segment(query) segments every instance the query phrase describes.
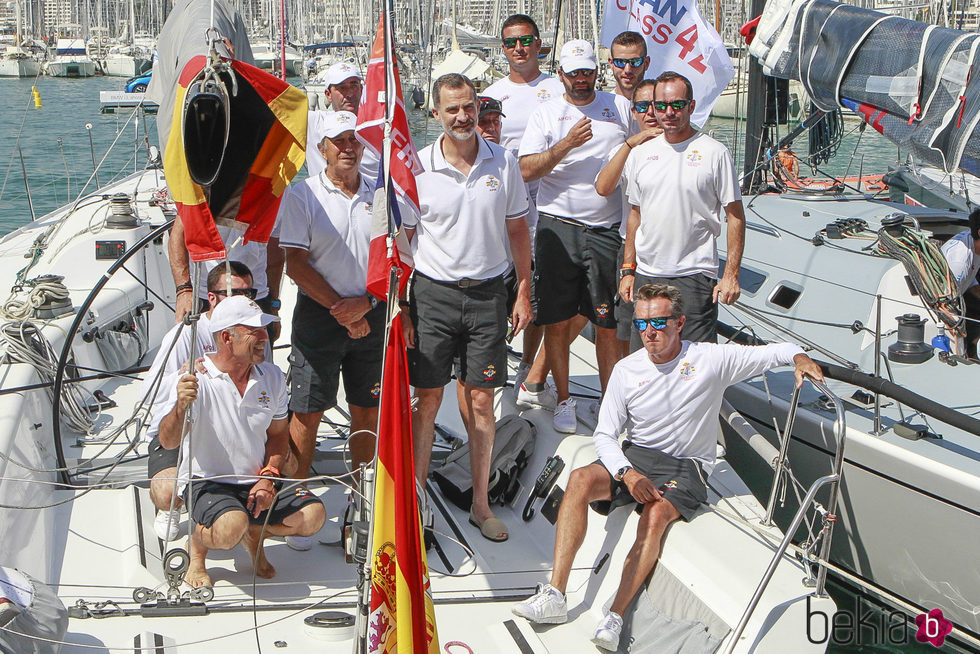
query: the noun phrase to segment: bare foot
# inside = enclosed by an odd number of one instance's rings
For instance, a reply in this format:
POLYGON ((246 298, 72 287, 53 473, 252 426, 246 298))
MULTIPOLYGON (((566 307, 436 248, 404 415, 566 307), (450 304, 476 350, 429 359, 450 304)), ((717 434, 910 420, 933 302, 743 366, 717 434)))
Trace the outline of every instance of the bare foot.
POLYGON ((191 563, 185 575, 184 581, 194 588, 196 588, 213 585, 212 581, 206 570, 202 568, 197 568, 191 563))
POLYGON ((258 538, 254 529, 250 527, 243 538, 242 542, 251 559, 256 575, 261 578, 270 579, 274 577, 276 573, 275 568, 268 561, 265 556, 263 543, 258 538))

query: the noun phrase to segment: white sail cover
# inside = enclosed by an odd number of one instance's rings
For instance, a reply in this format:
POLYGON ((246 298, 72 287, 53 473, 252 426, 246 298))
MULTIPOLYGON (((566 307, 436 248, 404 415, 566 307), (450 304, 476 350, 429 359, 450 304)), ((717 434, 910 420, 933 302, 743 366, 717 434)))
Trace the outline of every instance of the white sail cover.
POLYGON ((920 160, 952 172, 958 168, 980 175, 980 142, 975 131, 980 120, 980 75, 972 75, 980 47, 980 34, 944 28, 826 0, 774 0, 767 4, 749 52, 760 60, 767 75, 801 81, 815 105, 826 112, 841 106, 860 113, 871 126, 920 160))

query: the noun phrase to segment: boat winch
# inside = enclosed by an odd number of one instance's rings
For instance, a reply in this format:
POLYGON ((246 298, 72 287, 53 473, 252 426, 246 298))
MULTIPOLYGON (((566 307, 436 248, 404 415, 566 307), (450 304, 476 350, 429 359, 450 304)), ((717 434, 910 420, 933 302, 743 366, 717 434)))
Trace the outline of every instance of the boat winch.
POLYGON ((933 356, 934 351, 932 347, 924 342, 924 326, 926 321, 917 314, 910 313, 895 317, 898 322, 897 341, 888 347, 888 359, 893 362, 915 364, 925 362, 933 356))
POLYGON ((70 313, 74 311, 67 287, 63 284, 64 276, 51 274, 47 274, 36 277, 26 283, 33 287, 30 296, 29 302, 34 305, 34 315, 39 319, 52 319, 70 313))
POLYGON ((140 225, 134 204, 131 197, 125 193, 115 193, 110 198, 110 213, 105 222, 106 228, 121 229, 133 229, 140 225))

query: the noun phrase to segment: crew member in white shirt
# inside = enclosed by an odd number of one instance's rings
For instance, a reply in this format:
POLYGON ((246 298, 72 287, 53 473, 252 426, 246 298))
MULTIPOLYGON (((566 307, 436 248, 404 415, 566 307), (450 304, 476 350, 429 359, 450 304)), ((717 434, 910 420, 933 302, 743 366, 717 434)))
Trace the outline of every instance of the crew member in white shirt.
MULTIPOLYGON (((357 66, 349 62, 338 62, 328 68, 325 78, 327 84, 325 94, 332 110, 317 110, 308 112, 306 163, 308 177, 315 177, 328 165, 319 149, 319 143, 325 128, 325 122, 333 112, 346 111, 357 116, 363 91, 363 79, 357 66)), ((373 185, 379 173, 380 158, 367 148, 362 156, 360 167, 362 175, 373 185)))
MULTIPOLYGON (((145 376, 141 393, 154 409, 153 416, 146 435, 149 439, 147 464, 150 481, 150 498, 157 510, 153 529, 160 540, 171 541, 178 537, 179 511, 183 501, 174 495, 178 458, 178 448, 166 449, 160 443, 158 435, 159 421, 162 417, 161 407, 169 395, 168 390, 177 381, 173 377, 189 359, 192 328, 179 322, 161 339, 161 346, 145 376)), ((229 281, 225 273, 225 262, 221 262, 209 273, 207 283, 209 310, 199 316, 196 333, 196 356, 203 356, 214 353, 216 349, 210 327, 210 317, 215 306, 228 296, 230 282, 231 295, 242 295, 254 299, 255 292, 250 271, 242 262, 232 261, 227 263, 232 273, 229 281)))
POLYGON ((969 215, 969 229, 959 233, 945 242, 941 248, 950 270, 957 284, 958 293, 964 298, 966 313, 966 353, 971 358, 977 358, 977 341, 980 334, 980 287, 977 280, 977 275, 980 270, 980 209, 976 209, 969 215))
POLYGON ((553 572, 549 583, 539 585, 536 595, 512 607, 515 614, 537 623, 564 623, 567 619, 566 586, 575 555, 584 539, 590 502, 602 515, 622 505, 642 505, 636 540, 626 559, 618 591, 607 613, 596 629, 592 642, 602 649, 618 650, 623 612, 646 581, 656 563, 667 527, 679 518, 690 521, 706 498, 705 479, 715 464, 715 447, 719 429, 718 414, 726 387, 778 366, 794 363, 797 386, 801 385, 804 375, 822 381, 822 370, 798 347, 788 343, 754 347, 731 344, 695 343, 680 339, 684 321, 682 296, 675 288, 664 285, 646 285, 637 290, 634 326, 641 333, 644 347, 616 364, 601 406, 594 441, 599 460, 573 471, 560 507, 556 530, 553 572), (621 447, 618 438, 625 427, 628 436, 621 447))
POLYGON ((206 554, 211 549, 230 550, 241 542, 249 553, 258 577, 272 578, 276 569, 265 559, 262 534, 266 536, 314 535, 324 523, 326 513, 320 500, 300 486, 278 495, 276 484, 289 452, 286 387, 283 372, 271 362, 265 362, 266 326, 279 318, 262 312, 257 303, 240 295, 221 302, 212 314, 210 324, 217 350, 202 361, 204 372, 183 374, 171 393, 159 430, 160 443, 167 448, 181 447, 180 477, 186 485, 181 491, 193 494, 192 519, 195 524, 191 539, 190 564, 184 580, 193 587, 213 585, 206 569, 206 554), (182 430, 187 411, 193 402, 193 420, 185 437, 182 430))
MULTIPOLYGON (((368 294, 366 288, 374 184, 358 172, 364 146, 355 137, 356 116, 347 111, 329 113, 319 137, 319 149, 328 164, 322 172, 289 189, 280 209, 281 243, 286 252, 286 273, 300 287, 292 325, 290 435, 297 458, 297 477, 307 477, 314 455, 317 429, 324 411, 336 405, 341 376, 351 419, 350 446, 353 470, 374 457, 374 440, 371 435, 377 427, 386 303, 368 294)), ((309 549, 310 543, 293 537, 287 542, 295 549, 309 549)))
POLYGON ((616 35, 610 45, 610 56, 607 61, 611 67, 616 86, 613 92, 632 101, 635 89, 645 78, 645 74, 650 62, 647 52, 647 45, 643 36, 637 32, 628 30, 616 35))
POLYGON ((493 515, 488 503, 487 491, 494 434, 493 390, 506 384, 506 291, 503 277, 512 264, 517 271, 518 289, 511 318, 514 334, 523 330, 531 319, 530 292, 530 247, 526 223, 527 195, 517 160, 507 150, 476 135, 478 104, 472 81, 456 73, 438 78, 432 87, 433 115, 442 123, 444 132, 436 142, 419 152, 424 171, 417 179, 422 214, 415 230, 407 230, 410 239, 414 238, 415 275, 410 296, 410 321, 406 324, 411 380, 419 403, 413 421, 416 479, 424 487, 430 462, 435 420, 446 384, 450 381, 454 357, 459 356, 458 383, 464 384, 465 400, 460 405, 471 449, 473 496, 470 520, 490 540, 501 541, 509 537, 506 525, 493 515))
MULTIPOLYGON (((737 176, 731 154, 725 146, 692 126, 690 120, 695 104, 691 82, 675 72, 669 71, 657 77, 653 106, 664 133, 662 138, 652 139, 633 149, 628 155, 623 173, 630 210, 627 226, 619 292, 624 300, 631 301, 634 289, 648 283, 666 283, 678 288, 684 296, 687 317, 683 337, 692 341, 716 341, 717 301, 732 305, 741 294, 738 277, 745 238, 745 220, 737 176), (725 269, 719 282, 717 243, 724 219, 727 224, 727 249, 725 269)), ((638 336, 634 335, 632 345, 635 350, 640 345, 638 336)))
MULTIPOLYGON (((614 309, 617 288, 616 259, 621 240, 619 230, 623 217, 622 198, 615 193, 606 198, 597 194, 594 183, 610 151, 620 146, 630 132, 630 103, 626 98, 595 90, 597 64, 591 44, 575 39, 564 44, 560 57, 560 77, 565 88, 564 96, 540 105, 531 116, 519 149, 522 174, 526 182, 540 180, 537 205, 539 213, 535 260, 541 263, 534 269, 534 298, 537 322, 546 326, 545 350, 558 395, 553 421, 556 430, 572 434, 576 429, 575 400, 570 397, 568 385, 570 343, 578 333, 572 329, 573 318, 581 313, 595 325, 595 342, 600 381, 603 391, 620 349, 616 339, 614 309)), ((522 386, 542 387, 547 378, 534 367, 522 386)))
MULTIPOLYGON (((509 74, 489 86, 484 92, 484 96, 497 99, 501 104, 503 115, 499 142, 517 158, 521 140, 531 114, 537 106, 562 96, 565 90, 560 80, 539 70, 541 43, 538 27, 532 17, 522 14, 514 14, 503 22, 501 30, 503 52, 509 66, 509 74)), ((539 376, 548 374, 546 356, 538 353, 544 329, 533 321, 524 331, 522 356, 514 382, 515 392, 520 388, 536 360, 539 376)), ((531 251, 533 260, 538 215, 535 204, 539 186, 538 180, 527 184, 529 199, 527 221, 531 242, 531 251)), ((541 395, 549 409, 554 409, 554 396, 547 393, 541 395)))

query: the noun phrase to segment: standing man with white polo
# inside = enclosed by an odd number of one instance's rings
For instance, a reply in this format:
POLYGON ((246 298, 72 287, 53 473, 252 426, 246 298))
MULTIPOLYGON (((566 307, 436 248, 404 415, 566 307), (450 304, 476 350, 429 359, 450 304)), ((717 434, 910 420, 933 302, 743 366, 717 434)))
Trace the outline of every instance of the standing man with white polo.
MULTIPOLYGON (((603 391, 620 350, 616 337, 614 307, 618 284, 615 259, 621 242, 619 230, 623 217, 623 203, 618 193, 602 198, 593 185, 609 153, 620 146, 630 133, 630 102, 623 97, 595 90, 597 64, 592 47, 586 40, 572 40, 563 45, 560 57, 560 77, 565 88, 564 95, 538 107, 531 116, 520 147, 520 165, 525 182, 540 180, 537 206, 539 213, 534 274, 534 295, 537 323, 546 325, 545 346, 548 364, 556 385, 558 403, 554 415, 554 429, 564 433, 576 432, 576 403, 569 393, 569 347, 576 334, 571 333, 572 320, 581 313, 596 326, 595 342, 600 381, 603 391)), ((546 376, 532 369, 524 384, 545 384, 546 376)))
MULTIPOLYGON (((307 135, 306 165, 308 177, 316 177, 328 164, 319 150, 319 143, 325 128, 325 121, 333 112, 346 111, 357 116, 363 91, 363 78, 356 64, 344 61, 333 64, 327 69, 325 97, 331 106, 331 110, 310 111, 308 115, 307 135)), ((377 178, 380 159, 368 148, 361 158, 361 173, 373 185, 377 178)))
POLYGON ((518 280, 517 296, 511 318, 515 333, 524 329, 530 320, 530 247, 526 223, 527 195, 516 158, 501 147, 476 135, 478 108, 476 92, 471 81, 459 74, 448 74, 434 81, 432 95, 434 116, 442 123, 444 132, 435 143, 419 152, 424 171, 417 179, 422 214, 416 229, 407 231, 410 239, 414 238, 415 275, 410 296, 410 320, 406 325, 411 380, 419 404, 413 420, 414 450, 417 481, 424 486, 430 462, 435 418, 442 400, 444 386, 451 380, 454 357, 459 357, 458 383, 464 384, 465 400, 460 406, 470 445, 474 496, 469 520, 490 540, 503 541, 509 536, 507 528, 491 511, 487 495, 491 456, 495 431, 493 403, 494 389, 506 383, 507 294, 503 277, 514 262, 518 280))
MULTIPOLYGON (((691 83, 679 73, 668 71, 657 77, 652 104, 664 136, 649 140, 630 151, 623 172, 630 209, 621 271, 620 294, 625 301, 632 301, 633 290, 647 283, 669 284, 681 291, 686 309, 686 320, 682 336, 686 341, 716 341, 717 303, 733 304, 740 295, 738 276, 745 238, 745 220, 736 170, 731 153, 723 144, 694 128, 690 121, 695 105, 691 83), (724 273, 718 281, 717 239, 721 232, 723 220, 727 223, 727 255, 724 273)), ((633 334, 632 346, 634 350, 640 347, 639 335, 633 334)))
MULTIPOLYGON (((355 138, 356 116, 345 110, 326 115, 317 146, 328 164, 324 170, 289 189, 281 205, 282 245, 286 252, 286 273, 300 287, 292 324, 290 431, 292 445, 297 455, 297 478, 307 478, 314 455, 317 429, 324 411, 336 405, 341 375, 350 415, 352 469, 374 458, 374 439, 369 436, 377 429, 385 314, 385 302, 367 294, 366 287, 374 184, 358 172, 364 146, 355 138)), ((295 549, 309 549, 311 543, 292 537, 288 542, 295 549)))

